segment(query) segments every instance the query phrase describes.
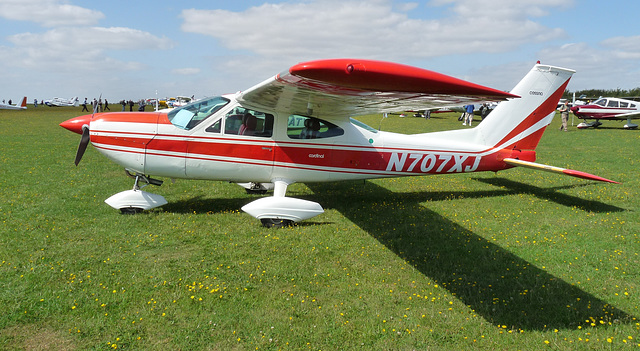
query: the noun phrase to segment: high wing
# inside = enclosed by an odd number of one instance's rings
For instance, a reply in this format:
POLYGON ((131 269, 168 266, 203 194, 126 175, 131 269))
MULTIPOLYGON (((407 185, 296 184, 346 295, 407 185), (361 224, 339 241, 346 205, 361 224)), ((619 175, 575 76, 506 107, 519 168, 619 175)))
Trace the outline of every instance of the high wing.
POLYGON ((353 116, 387 112, 394 112, 470 104, 491 101, 501 101, 518 96, 431 71, 395 63, 369 60, 347 59, 332 59, 307 62, 294 65, 290 69, 255 86, 240 94, 238 100, 244 103, 273 110, 284 110, 292 114, 315 115, 327 118, 346 118, 353 116))

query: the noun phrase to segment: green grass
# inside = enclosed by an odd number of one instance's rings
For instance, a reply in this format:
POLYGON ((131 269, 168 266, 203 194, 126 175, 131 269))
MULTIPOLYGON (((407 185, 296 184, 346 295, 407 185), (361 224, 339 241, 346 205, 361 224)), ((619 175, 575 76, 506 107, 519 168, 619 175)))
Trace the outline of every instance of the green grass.
MULTIPOLYGON (((206 349, 218 350, 279 349, 482 349, 637 349, 640 345, 640 248, 638 152, 639 132, 622 130, 616 122, 595 130, 561 132, 556 118, 538 147, 538 162, 585 171, 624 182, 618 186, 522 169, 499 172, 318 184, 295 184, 289 187, 288 195, 320 202, 327 212, 295 227, 278 230, 262 228, 258 221, 238 209, 255 198, 229 183, 181 180, 148 190, 165 196, 170 204, 136 216, 125 216, 103 203, 106 198, 133 185, 121 169, 89 147, 79 168, 72 165, 79 137, 57 126, 61 121, 80 114, 80 108, 30 108, 26 111, 0 111, 0 306, 0 348, 5 349, 206 349)), ((455 114, 434 114, 432 119, 390 117, 381 122, 383 130, 414 133, 462 127, 455 114)), ((381 123, 379 115, 361 119, 376 128, 381 123)))

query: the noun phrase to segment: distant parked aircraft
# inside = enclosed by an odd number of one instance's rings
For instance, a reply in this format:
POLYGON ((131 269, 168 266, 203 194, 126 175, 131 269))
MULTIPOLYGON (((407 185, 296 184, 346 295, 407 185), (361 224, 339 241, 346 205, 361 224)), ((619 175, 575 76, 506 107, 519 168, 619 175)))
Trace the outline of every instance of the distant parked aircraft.
POLYGON ((594 127, 595 128, 601 125, 601 120, 628 120, 624 127, 626 129, 635 129, 639 127, 630 120, 640 118, 640 103, 635 101, 618 98, 604 98, 599 99, 591 104, 571 107, 571 109, 575 116, 586 121, 579 124, 576 128, 583 129, 594 127), (588 120, 595 120, 591 122, 585 122, 588 120))
POLYGON ((79 106, 79 99, 78 97, 74 97, 70 99, 67 99, 55 97, 53 99, 49 100, 45 100, 43 103, 48 106, 51 107, 73 106, 75 107, 79 106))
POLYGON ((23 97, 22 101, 19 105, 17 104, 15 105, 0 103, 0 109, 20 110, 24 110, 27 109, 27 96, 23 97))

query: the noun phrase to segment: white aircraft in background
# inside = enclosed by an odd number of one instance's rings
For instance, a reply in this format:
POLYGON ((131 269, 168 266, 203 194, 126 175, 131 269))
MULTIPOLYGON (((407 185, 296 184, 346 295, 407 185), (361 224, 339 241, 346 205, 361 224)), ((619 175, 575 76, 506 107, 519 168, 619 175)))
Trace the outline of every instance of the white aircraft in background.
POLYGON ((535 163, 538 142, 555 114, 555 109, 574 71, 537 63, 510 93, 482 86, 424 69, 382 61, 335 59, 301 63, 243 92, 200 100, 167 113, 121 112, 88 114, 64 121, 60 126, 82 135, 75 161, 77 166, 90 142, 105 156, 122 166, 135 181, 133 189, 114 194, 104 202, 124 213, 133 213, 167 204, 163 196, 139 190, 148 184, 159 185, 163 183, 150 175, 171 178, 232 181, 255 193, 273 189, 273 194, 248 203, 242 209, 269 227, 289 225, 325 212, 319 203, 286 196, 287 186, 297 182, 325 182, 407 176, 440 175, 486 171, 496 172, 518 166, 606 182, 616 182, 583 172, 535 163), (411 135, 379 131, 351 118, 353 116, 478 103, 482 101, 502 101, 484 121, 473 128, 411 135))
POLYGON ((638 125, 631 122, 634 119, 640 118, 640 103, 636 101, 610 97, 608 98, 601 98, 590 104, 572 107, 571 110, 577 118, 586 120, 578 125, 577 128, 581 129, 592 128, 596 128, 601 125, 603 120, 625 120, 628 122, 622 127, 625 129, 637 129, 638 125), (594 120, 589 122, 587 120, 594 120))
POLYGON ((27 108, 27 97, 25 96, 20 104, 13 105, 9 104, 0 103, 0 109, 20 110, 26 110, 27 108))
POLYGON ((79 99, 78 97, 74 97, 70 99, 67 99, 55 97, 54 98, 49 100, 45 100, 43 103, 48 106, 51 107, 66 107, 70 106, 77 107, 79 106, 79 99))

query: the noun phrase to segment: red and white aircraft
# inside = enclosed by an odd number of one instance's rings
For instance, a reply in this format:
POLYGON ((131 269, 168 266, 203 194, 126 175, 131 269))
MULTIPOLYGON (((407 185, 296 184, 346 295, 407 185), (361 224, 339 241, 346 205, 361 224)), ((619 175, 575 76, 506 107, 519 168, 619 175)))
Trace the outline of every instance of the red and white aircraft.
POLYGON ((273 189, 273 196, 260 198, 244 206, 243 210, 262 221, 264 226, 281 226, 313 217, 324 211, 319 203, 285 196, 288 185, 298 182, 316 182, 485 171, 495 172, 517 166, 533 168, 594 180, 616 182, 590 174, 536 163, 535 149, 574 71, 537 64, 509 94, 423 69, 387 62, 345 59, 302 62, 244 92, 201 100, 166 113, 143 113, 119 112, 80 116, 61 123, 62 127, 82 135, 75 161, 77 165, 90 141, 105 156, 124 167, 135 180, 134 188, 117 194, 104 201, 125 213, 149 209, 167 203, 162 196, 139 190, 149 184, 159 185, 163 182, 149 176, 211 180, 225 180, 238 183, 250 191, 263 192, 273 189), (366 114, 431 108, 488 101, 504 101, 476 128, 410 135, 379 131, 349 117, 366 114))
POLYGON ((581 129, 592 128, 596 128, 602 124, 599 120, 628 120, 624 127, 626 129, 635 129, 639 126, 631 122, 632 119, 640 118, 640 103, 635 101, 616 98, 601 98, 590 104, 571 107, 571 109, 575 116, 586 121, 578 124, 577 128, 581 129), (596 120, 591 122, 585 122, 588 120, 596 120))
POLYGON ((20 104, 13 105, 9 103, 9 104, 0 103, 0 109, 20 110, 26 110, 27 108, 27 97, 25 96, 20 104))

